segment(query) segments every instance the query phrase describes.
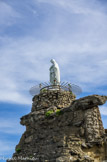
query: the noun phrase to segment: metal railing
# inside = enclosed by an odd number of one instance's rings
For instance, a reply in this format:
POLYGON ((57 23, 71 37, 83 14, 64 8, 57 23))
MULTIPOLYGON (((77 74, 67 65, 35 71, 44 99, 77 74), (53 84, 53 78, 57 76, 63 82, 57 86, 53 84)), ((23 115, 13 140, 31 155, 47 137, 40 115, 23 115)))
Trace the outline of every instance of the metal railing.
POLYGON ((66 91, 70 91, 71 92, 70 88, 66 86, 58 85, 49 85, 51 86, 46 86, 40 89, 40 92, 47 90, 47 91, 52 90, 66 91))

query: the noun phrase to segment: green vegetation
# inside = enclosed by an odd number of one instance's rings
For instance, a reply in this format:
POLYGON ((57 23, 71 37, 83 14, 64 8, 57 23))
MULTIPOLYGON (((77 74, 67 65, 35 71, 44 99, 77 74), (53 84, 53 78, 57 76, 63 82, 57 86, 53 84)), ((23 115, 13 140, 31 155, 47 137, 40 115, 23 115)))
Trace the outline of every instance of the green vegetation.
MULTIPOLYGON (((46 117, 48 117, 55 112, 54 111, 55 110, 50 110, 45 113, 46 117)), ((56 115, 58 116, 62 114, 62 111, 59 109, 58 109, 55 111, 56 115)))
POLYGON ((72 91, 70 91, 71 95, 73 94, 72 91))
POLYGON ((41 90, 42 93, 47 92, 47 88, 46 90, 45 88, 41 90))
POLYGON ((50 110, 45 113, 46 117, 48 117, 55 112, 52 110, 50 110))
POLYGON ((81 146, 82 142, 81 141, 78 142, 81 146))
POLYGON ((58 116, 62 114, 62 111, 59 109, 56 110, 56 115, 58 116))
POLYGON ((21 148, 17 148, 16 151, 18 153, 22 152, 21 151, 21 148))

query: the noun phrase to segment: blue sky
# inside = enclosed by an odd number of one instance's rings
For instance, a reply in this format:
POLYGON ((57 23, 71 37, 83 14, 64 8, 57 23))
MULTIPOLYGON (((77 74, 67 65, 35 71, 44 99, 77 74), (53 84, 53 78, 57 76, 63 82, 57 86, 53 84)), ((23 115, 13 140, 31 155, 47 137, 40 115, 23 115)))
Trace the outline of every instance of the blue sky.
MULTIPOLYGON (((58 62, 61 73, 61 80, 70 82, 78 85, 82 88, 83 92, 80 97, 93 94, 107 95, 107 69, 106 71, 107 63, 107 4, 106 0, 95 0, 91 1, 85 0, 16 0, 0 0, 0 71, 0 156, 11 157, 15 147, 18 143, 21 136, 25 129, 26 128, 19 124, 20 120, 20 117, 30 112, 32 103, 32 96, 29 95, 29 88, 41 82, 49 82, 49 75, 50 59, 53 58, 58 62)), ((100 106, 104 127, 107 128, 107 104, 100 106)))

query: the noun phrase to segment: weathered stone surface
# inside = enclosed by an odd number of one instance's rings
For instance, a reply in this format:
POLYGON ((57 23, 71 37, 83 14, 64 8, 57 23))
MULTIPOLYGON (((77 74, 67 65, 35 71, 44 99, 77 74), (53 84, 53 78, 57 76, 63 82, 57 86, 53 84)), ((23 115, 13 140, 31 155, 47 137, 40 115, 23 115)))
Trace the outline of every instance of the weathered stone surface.
MULTIPOLYGON (((23 157, 27 157, 29 162, 33 161, 42 162, 46 161, 51 162, 72 162, 76 161, 89 162, 102 162, 103 160, 107 160, 107 136, 103 127, 101 117, 98 106, 103 104, 106 102, 107 98, 106 96, 102 96, 96 95, 89 96, 75 100, 75 96, 69 92, 61 91, 49 91, 51 92, 46 92, 34 97, 33 99, 32 110, 29 114, 22 117, 20 123, 26 126, 26 130, 22 136, 20 141, 16 148, 16 153, 12 154, 14 158, 23 157), (18 153, 18 149, 20 150, 18 153)), ((22 162, 22 160, 17 160, 17 162, 22 162)))

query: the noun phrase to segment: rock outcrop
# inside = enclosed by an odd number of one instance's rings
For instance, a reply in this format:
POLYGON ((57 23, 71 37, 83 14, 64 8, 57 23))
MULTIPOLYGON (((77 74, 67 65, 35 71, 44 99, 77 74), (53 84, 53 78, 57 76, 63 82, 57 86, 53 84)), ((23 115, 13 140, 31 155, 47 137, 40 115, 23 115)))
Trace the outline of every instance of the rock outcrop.
POLYGON ((16 151, 13 155, 13 161, 18 162, 24 161, 29 162, 35 161, 36 162, 80 162, 78 161, 87 162, 101 162, 107 159, 107 135, 103 127, 100 113, 98 105, 102 105, 107 101, 107 96, 103 96, 95 95, 89 96, 75 100, 75 96, 70 92, 64 91, 50 90, 48 91, 44 91, 39 94, 33 98, 32 110, 29 114, 22 117, 21 120, 21 124, 26 126, 26 130, 22 136, 19 143, 16 147, 16 151))

